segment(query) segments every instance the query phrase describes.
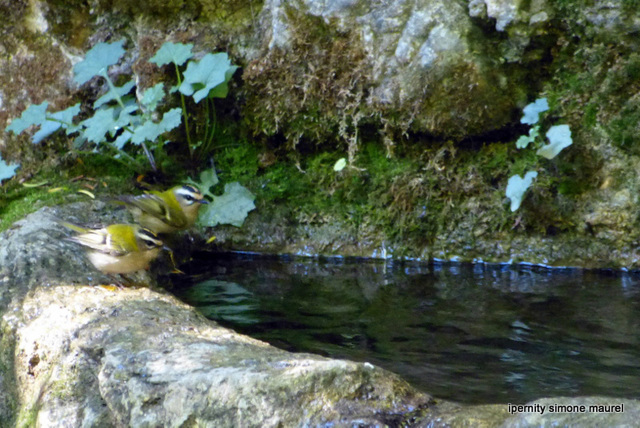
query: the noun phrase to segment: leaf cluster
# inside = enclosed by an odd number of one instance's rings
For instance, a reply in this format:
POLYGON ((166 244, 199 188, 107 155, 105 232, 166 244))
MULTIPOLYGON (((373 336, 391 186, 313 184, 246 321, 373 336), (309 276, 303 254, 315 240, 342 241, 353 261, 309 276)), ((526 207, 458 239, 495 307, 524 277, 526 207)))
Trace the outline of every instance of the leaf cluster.
MULTIPOLYGON (((525 107, 523 110, 524 115, 521 119, 521 123, 526 124, 533 125, 528 134, 519 137, 515 144, 518 149, 522 149, 526 148, 531 144, 537 147, 536 154, 549 160, 554 158, 565 148, 572 144, 571 132, 569 126, 565 124, 551 126, 545 134, 550 143, 546 144, 540 139, 540 126, 538 122, 540 118, 540 114, 550 109, 546 98, 540 98, 525 107)), ((524 176, 524 178, 517 174, 510 176, 506 190, 506 195, 511 201, 511 211, 514 212, 519 208, 526 192, 532 184, 534 178, 538 176, 537 171, 529 171, 524 176)))
MULTIPOLYGON (((204 158, 210 154, 215 133, 215 112, 212 99, 226 97, 229 91, 228 83, 238 67, 231 63, 226 53, 206 53, 198 60, 192 51, 193 45, 168 42, 162 45, 149 61, 159 67, 172 64, 176 74, 176 84, 167 89, 162 81, 138 94, 135 90, 137 80, 133 77, 118 87, 109 75, 109 68, 118 64, 126 53, 124 39, 111 43, 99 43, 86 53, 86 57, 73 67, 74 81, 80 86, 96 78, 103 79, 106 90, 91 106, 92 113, 87 118, 80 120, 81 103, 60 111, 49 111, 49 102, 29 106, 5 130, 18 135, 32 128, 36 129, 31 138, 33 143, 37 144, 54 133, 63 130, 68 135, 75 135, 75 149, 93 144, 93 151, 99 150, 112 154, 114 158, 137 168, 142 167, 131 154, 142 149, 152 169, 157 170, 155 159, 169 141, 168 133, 184 125, 190 158, 204 158), (196 105, 203 105, 207 113, 203 135, 193 135, 189 125, 192 112, 188 110, 185 97, 190 97, 196 105), (178 93, 181 106, 163 110, 166 95, 178 93)), ((227 223, 240 226, 249 211, 254 208, 254 196, 238 183, 228 183, 222 196, 209 195, 214 201, 203 213, 202 223, 211 226, 221 223, 227 223)), ((208 193, 210 188, 218 182, 214 168, 201 173, 201 183, 197 183, 208 193)), ((19 165, 7 165, 0 157, 0 180, 12 177, 19 165)))

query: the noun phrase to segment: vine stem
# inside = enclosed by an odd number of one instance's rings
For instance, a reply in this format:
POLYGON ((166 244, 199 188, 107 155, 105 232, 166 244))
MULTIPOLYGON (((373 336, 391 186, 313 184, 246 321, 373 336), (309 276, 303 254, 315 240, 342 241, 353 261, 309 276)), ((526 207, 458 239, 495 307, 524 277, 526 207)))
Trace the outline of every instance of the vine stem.
MULTIPOLYGON (((102 75, 106 80, 108 85, 115 95, 115 99, 122 109, 126 109, 125 105, 116 89, 115 85, 109 77, 106 69, 102 70, 102 75)), ((146 156, 153 170, 153 171, 157 171, 157 166, 154 157, 143 140, 141 145, 146 156)), ((132 130, 127 127, 124 128, 128 130, 133 134, 132 130)), ((121 153, 126 153, 120 149, 117 150, 121 153)), ((128 154, 128 156, 132 159, 128 154)))

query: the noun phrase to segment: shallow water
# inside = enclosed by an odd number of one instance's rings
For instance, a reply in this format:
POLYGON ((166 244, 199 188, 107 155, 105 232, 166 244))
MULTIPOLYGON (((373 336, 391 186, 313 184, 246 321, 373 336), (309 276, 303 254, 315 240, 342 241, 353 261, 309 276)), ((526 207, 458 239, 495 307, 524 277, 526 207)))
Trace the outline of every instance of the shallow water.
POLYGON ((333 259, 328 260, 201 254, 184 269, 191 277, 176 277, 175 294, 219 323, 287 350, 310 352, 332 357, 371 362, 399 374, 415 386, 437 397, 468 403, 521 403, 545 396, 601 395, 640 398, 640 277, 632 274, 460 264, 421 264, 333 259))

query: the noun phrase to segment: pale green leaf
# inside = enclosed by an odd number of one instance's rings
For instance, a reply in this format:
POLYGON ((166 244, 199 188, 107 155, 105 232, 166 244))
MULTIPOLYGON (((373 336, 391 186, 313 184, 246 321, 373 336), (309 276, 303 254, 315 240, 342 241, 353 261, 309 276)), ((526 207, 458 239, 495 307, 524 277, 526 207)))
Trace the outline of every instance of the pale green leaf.
POLYGON ((347 164, 347 162, 345 158, 340 158, 335 164, 333 168, 333 169, 335 172, 339 172, 343 170, 347 164))
POLYGON ((152 58, 148 61, 159 66, 162 66, 172 62, 179 66, 183 65, 188 60, 193 57, 191 50, 193 48, 193 44, 188 44, 165 42, 152 58))
POLYGON ((39 105, 29 105, 29 107, 23 111, 20 117, 13 119, 10 125, 5 128, 7 132, 11 131, 16 135, 21 133, 29 127, 33 125, 39 125, 45 122, 46 118, 46 111, 48 107, 48 102, 45 101, 39 105))
POLYGON ((115 139, 114 144, 117 148, 121 150, 126 143, 130 141, 133 134, 130 132, 126 130, 125 130, 115 139))
POLYGON ((206 196, 213 200, 216 197, 211 193, 210 189, 214 186, 218 184, 219 180, 215 170, 215 166, 201 172, 199 178, 199 182, 196 182, 191 179, 186 180, 187 183, 196 185, 202 192, 206 196))
POLYGON ((32 141, 35 145, 41 142, 41 141, 55 132, 63 125, 60 123, 55 121, 51 121, 47 120, 41 125, 39 130, 32 136, 32 141))
POLYGON ((521 119, 521 123, 531 125, 537 123, 539 119, 539 114, 549 109, 548 103, 546 98, 541 98, 526 106, 523 110, 524 115, 521 119))
POLYGON ((0 181, 13 177, 15 174, 15 170, 20 167, 20 164, 11 165, 7 164, 0 156, 0 181))
POLYGON ((199 223, 205 226, 215 226, 219 224, 230 224, 239 227, 241 227, 249 212, 255 208, 254 202, 255 196, 246 188, 237 182, 233 182, 225 185, 225 191, 223 195, 214 197, 213 203, 208 205, 201 212, 199 219, 199 223))
POLYGON ((131 103, 133 104, 126 105, 125 108, 119 110, 117 119, 115 123, 115 128, 118 129, 126 127, 131 127, 137 125, 139 121, 139 117, 133 114, 138 110, 138 105, 135 103, 131 103))
POLYGON ((73 119, 80 111, 80 103, 78 103, 62 111, 52 113, 47 115, 47 120, 41 125, 40 129, 33 135, 32 140, 35 145, 62 127, 67 129, 67 134, 77 131, 77 127, 73 125, 73 119))
POLYGON ((511 201, 511 211, 513 212, 517 210, 520 206, 522 202, 523 197, 526 191, 530 186, 533 180, 538 174, 534 171, 530 171, 526 173, 524 179, 517 174, 509 178, 508 183, 506 190, 506 195, 511 201))
POLYGON ((131 80, 120 87, 114 87, 112 88, 102 96, 94 102, 93 108, 96 109, 109 102, 113 100, 117 100, 121 98, 125 95, 129 93, 134 86, 135 88, 135 80, 131 80))
POLYGON ((226 53, 217 53, 215 54, 207 54, 199 61, 192 61, 188 63, 187 68, 184 73, 184 80, 179 89, 183 94, 189 96, 193 95, 194 101, 197 103, 202 99, 208 96, 210 91, 219 85, 228 81, 233 73, 238 67, 232 66, 226 53))
POLYGON ((81 122, 80 125, 84 126, 85 128, 83 132, 84 136, 91 142, 97 143, 105 141, 105 136, 108 132, 112 132, 116 130, 116 123, 114 119, 114 108, 108 108, 97 110, 93 116, 81 122))
POLYGON ((135 144, 139 144, 145 141, 154 141, 162 134, 180 125, 181 121, 181 108, 174 108, 164 114, 162 120, 158 123, 148 120, 142 123, 142 125, 136 128, 130 141, 135 144))
POLYGON ((148 110, 155 111, 157 107, 159 102, 163 99, 165 95, 164 90, 164 83, 158 83, 152 87, 145 90, 141 100, 141 102, 148 110))
POLYGON ((169 131, 177 127, 181 124, 182 118, 182 112, 181 108, 174 108, 164 113, 162 120, 160 124, 165 132, 169 131))
POLYGON ((73 124, 73 118, 80 112, 80 108, 81 104, 77 102, 76 104, 64 110, 56 112, 50 114, 50 118, 57 120, 66 124, 73 124))
POLYGON ((547 138, 549 139, 550 143, 540 148, 537 152, 537 154, 546 158, 547 159, 551 159, 558 155, 560 151, 572 144, 571 132, 568 125, 555 125, 550 128, 546 134, 547 138))
POLYGON ((237 66, 232 66, 225 72, 225 81, 210 90, 208 97, 213 98, 226 98, 229 91, 229 87, 228 83, 235 72, 238 68, 237 66))
POLYGON ((536 125, 530 129, 528 137, 524 135, 519 137, 519 138, 516 142, 516 147, 519 149, 526 148, 529 144, 534 142, 535 140, 539 135, 539 126, 536 125))
POLYGON ((120 59, 125 53, 123 46, 126 40, 123 39, 113 43, 98 43, 91 49, 87 53, 84 60, 76 64, 73 69, 74 73, 74 81, 80 85, 84 84, 96 75, 101 75, 106 72, 108 67, 112 65, 117 64, 120 59))

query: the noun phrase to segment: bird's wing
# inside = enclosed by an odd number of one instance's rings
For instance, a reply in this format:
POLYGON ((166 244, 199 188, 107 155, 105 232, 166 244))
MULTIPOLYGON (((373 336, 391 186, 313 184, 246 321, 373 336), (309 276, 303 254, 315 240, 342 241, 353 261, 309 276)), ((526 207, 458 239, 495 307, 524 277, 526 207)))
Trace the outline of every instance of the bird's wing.
POLYGON ((130 252, 121 242, 114 242, 104 228, 97 230, 89 230, 88 232, 72 237, 65 239, 77 243, 92 249, 117 257, 124 255, 130 252))
POLYGON ((140 210, 164 221, 171 221, 171 215, 164 201, 158 196, 154 194, 145 194, 138 196, 123 196, 116 198, 118 200, 126 205, 130 205, 139 208, 140 210))

